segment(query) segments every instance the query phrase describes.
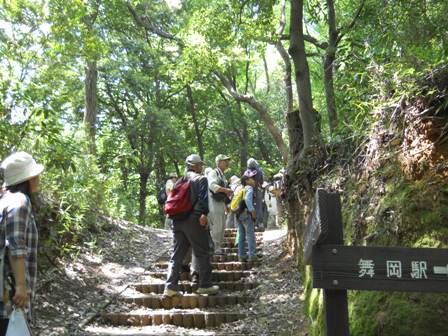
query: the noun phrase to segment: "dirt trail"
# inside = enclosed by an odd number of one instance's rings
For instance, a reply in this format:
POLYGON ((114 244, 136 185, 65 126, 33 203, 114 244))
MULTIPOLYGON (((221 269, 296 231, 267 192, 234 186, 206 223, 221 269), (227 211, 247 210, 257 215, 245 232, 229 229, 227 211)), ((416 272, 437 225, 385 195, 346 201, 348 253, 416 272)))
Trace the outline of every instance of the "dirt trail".
MULTIPOLYGON (((266 231, 260 243, 263 251, 263 262, 254 266, 250 276, 258 282, 255 288, 240 289, 239 296, 247 297, 247 301, 233 306, 227 306, 226 311, 237 314, 244 313, 247 317, 238 321, 222 324, 219 328, 205 329, 193 329, 166 325, 139 327, 113 327, 105 323, 101 316, 108 312, 118 311, 129 305, 138 309, 137 301, 125 303, 126 298, 135 294, 135 284, 145 282, 149 276, 159 275, 150 272, 159 271, 163 273, 163 266, 155 262, 168 255, 171 244, 171 234, 164 230, 147 228, 122 221, 115 221, 108 232, 101 234, 97 241, 98 248, 92 251, 86 246, 76 259, 60 261, 58 267, 50 271, 39 279, 39 289, 37 298, 35 331, 36 335, 271 335, 306 335, 307 322, 302 313, 302 289, 298 272, 292 260, 283 251, 285 234, 283 230, 266 231)), ((215 264, 216 267, 238 267, 235 262, 226 261, 226 266, 215 264)), ((223 296, 232 296, 232 288, 235 293, 237 288, 233 287, 223 296)), ((232 273, 223 270, 216 273, 232 273)), ((218 312, 219 308, 209 308, 218 312)), ((155 282, 164 283, 162 279, 155 282)))

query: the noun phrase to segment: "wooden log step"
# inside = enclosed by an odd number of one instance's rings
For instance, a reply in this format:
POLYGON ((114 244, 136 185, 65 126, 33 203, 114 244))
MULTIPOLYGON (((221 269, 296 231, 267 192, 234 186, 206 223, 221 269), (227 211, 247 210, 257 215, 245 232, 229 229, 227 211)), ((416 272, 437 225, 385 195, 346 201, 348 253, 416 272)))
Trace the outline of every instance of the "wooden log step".
MULTIPOLYGON (((212 262, 212 265, 213 269, 218 270, 236 271, 247 270, 251 269, 260 265, 260 261, 242 262, 236 261, 232 261, 234 262, 212 262)), ((160 269, 166 270, 168 267, 168 262, 163 262, 161 263, 156 263, 155 266, 160 269)))
POLYGON ((143 306, 152 309, 167 309, 165 310, 176 308, 188 309, 205 308, 241 304, 245 303, 250 299, 246 296, 234 295, 215 295, 211 296, 192 294, 186 294, 181 296, 169 297, 158 294, 142 294, 138 293, 130 296, 121 297, 123 301, 143 306))
MULTIPOLYGON (((224 237, 223 242, 226 243, 234 243, 236 237, 224 237)), ((261 244, 263 242, 263 238, 261 237, 256 237, 256 240, 257 244, 261 244)))
MULTIPOLYGON (((220 282, 219 285, 221 291, 246 291, 254 288, 258 286, 259 284, 255 282, 234 282, 220 282)), ((165 283, 138 283, 133 286, 139 292, 149 294, 149 293, 158 294, 162 294, 165 287, 165 283)), ((190 282, 180 282, 178 285, 178 290, 184 293, 191 293, 197 290, 198 285, 190 282)))
MULTIPOLYGON (((211 257, 212 262, 234 262, 238 261, 238 254, 236 253, 228 253, 230 254, 220 255, 215 255, 211 257)), ((259 260, 257 261, 261 262, 262 260, 262 254, 258 254, 257 256, 259 260)))
MULTIPOLYGON (((225 231, 225 233, 235 233, 237 232, 237 228, 226 228, 225 231)), ((263 228, 255 228, 255 232, 257 233, 258 232, 262 233, 266 230, 263 228)))
MULTIPOLYGON (((231 235, 236 235, 238 229, 234 228, 236 229, 225 229, 224 232, 224 236, 231 235)), ((265 230, 264 228, 255 228, 255 234, 261 235, 262 237, 265 230)))
MULTIPOLYGON (((222 271, 212 270, 212 282, 231 281, 238 281, 243 278, 248 277, 255 272, 251 271, 222 271)), ((165 272, 148 272, 144 274, 153 278, 165 279, 168 273, 165 272)), ((187 280, 191 282, 191 274, 187 272, 180 273, 180 280, 183 281, 187 280)))
MULTIPOLYGON (((235 239, 237 235, 236 233, 224 233, 224 239, 235 239)), ((262 232, 255 232, 255 238, 261 240, 263 240, 264 236, 264 233, 262 232)))
MULTIPOLYGON (((222 242, 221 244, 221 248, 232 248, 238 246, 236 245, 232 242, 222 242)), ((257 242, 256 245, 257 248, 260 249, 261 249, 263 244, 257 242)), ((248 246, 247 241, 245 244, 246 249, 248 246)))
MULTIPOLYGON (((237 253, 238 253, 238 248, 236 247, 223 247, 225 248, 221 248, 220 250, 222 254, 237 253)), ((257 254, 258 253, 262 252, 262 248, 258 247, 256 249, 257 254)))
POLYGON ((148 326, 155 326, 165 324, 170 325, 174 325, 186 328, 197 328, 201 329, 218 327, 224 323, 228 323, 243 319, 247 316, 244 314, 232 312, 213 312, 191 311, 154 311, 150 312, 120 313, 110 313, 102 315, 102 320, 106 323, 116 326, 133 326, 137 327, 148 326))
MULTIPOLYGON (((228 254, 216 255, 212 256, 211 259, 212 262, 231 262, 238 261, 238 254, 236 253, 226 253, 228 254)), ((169 257, 167 257, 159 259, 161 262, 169 262, 169 257)), ((263 255, 260 253, 256 255, 259 259, 259 261, 263 261, 262 260, 263 255)))

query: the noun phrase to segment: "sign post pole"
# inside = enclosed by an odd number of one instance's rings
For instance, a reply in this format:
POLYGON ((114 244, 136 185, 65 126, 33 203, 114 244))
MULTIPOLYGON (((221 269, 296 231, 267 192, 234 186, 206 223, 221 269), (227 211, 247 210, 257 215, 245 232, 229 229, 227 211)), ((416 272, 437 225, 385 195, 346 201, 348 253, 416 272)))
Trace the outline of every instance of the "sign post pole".
MULTIPOLYGON (((313 251, 321 245, 327 244, 343 245, 343 232, 340 197, 338 193, 330 193, 321 188, 316 191, 315 201, 312 213, 310 217, 304 239, 304 256, 305 262, 310 263, 313 251)), ((324 289, 325 329, 325 336, 349 336, 347 290, 337 288, 337 280, 334 280, 334 287, 330 289, 324 289)), ((332 252, 337 253, 336 249, 332 252)))
POLYGON ((448 249, 434 248, 428 248, 343 246, 343 231, 340 199, 338 193, 329 193, 322 189, 317 189, 313 210, 310 216, 304 238, 304 259, 307 264, 312 264, 313 270, 313 288, 324 288, 325 336, 349 336, 347 290, 372 290, 410 292, 448 292, 448 249))
MULTIPOLYGON (((347 295, 347 290, 331 289, 324 289, 324 297, 326 332, 326 336, 349 336, 348 306, 347 295)), ((321 193, 320 199, 322 198, 319 208, 321 213, 320 217, 323 224, 327 226, 327 235, 319 244, 336 244, 343 245, 343 229, 340 197, 338 193, 326 193, 321 193)))

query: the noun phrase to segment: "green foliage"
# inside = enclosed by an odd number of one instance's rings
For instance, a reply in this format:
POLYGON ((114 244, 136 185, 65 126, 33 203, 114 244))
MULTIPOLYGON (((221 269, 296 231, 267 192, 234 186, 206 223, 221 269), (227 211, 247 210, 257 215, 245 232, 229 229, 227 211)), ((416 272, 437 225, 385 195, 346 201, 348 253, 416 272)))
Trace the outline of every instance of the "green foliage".
POLYGON ((366 292, 351 292, 349 299, 350 303, 349 312, 350 318, 350 334, 367 336, 372 335, 414 335, 418 336, 429 335, 443 335, 446 331, 444 319, 439 317, 446 315, 446 308, 448 301, 448 296, 444 294, 400 293, 366 292))

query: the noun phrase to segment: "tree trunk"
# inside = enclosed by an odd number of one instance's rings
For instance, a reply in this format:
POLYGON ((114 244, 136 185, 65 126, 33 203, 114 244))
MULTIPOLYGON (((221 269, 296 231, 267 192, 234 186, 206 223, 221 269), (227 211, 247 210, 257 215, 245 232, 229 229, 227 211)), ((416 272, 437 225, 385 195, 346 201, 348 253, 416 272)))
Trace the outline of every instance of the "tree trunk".
POLYGON ((96 152, 95 138, 96 134, 97 100, 97 79, 98 75, 97 68, 97 64, 95 60, 87 61, 85 73, 85 111, 83 121, 86 133, 89 143, 89 150, 90 154, 95 154, 96 152))
POLYGON ((312 99, 311 84, 308 64, 305 49, 303 29, 303 0, 291 0, 290 31, 290 45, 289 52, 292 58, 296 70, 294 71, 299 101, 299 105, 300 117, 303 129, 303 150, 305 151, 320 140, 317 125, 317 119, 316 114, 313 108, 312 99))
POLYGON ((149 174, 148 170, 144 167, 140 167, 139 172, 140 177, 139 184, 140 191, 139 192, 139 215, 138 220, 140 225, 145 225, 146 213, 146 206, 147 188, 147 184, 149 176, 149 174))
POLYGON ((283 60, 285 67, 284 82, 287 99, 287 107, 285 115, 285 120, 287 117, 287 113, 291 112, 293 109, 293 93, 291 76, 292 70, 291 64, 290 57, 280 41, 278 41, 274 44, 276 48, 283 60))
POLYGON ((334 89, 334 65, 336 57, 336 53, 338 40, 338 34, 336 22, 336 18, 334 4, 334 0, 327 0, 328 14, 328 31, 329 37, 328 46, 326 49, 326 54, 324 62, 324 79, 326 102, 330 132, 333 134, 338 126, 338 122, 334 89))
POLYGON ((190 85, 187 85, 187 95, 189 103, 190 114, 191 114, 194 127, 199 154, 201 158, 204 158, 205 152, 205 150, 202 138, 202 134, 200 130, 200 127, 199 122, 197 118, 196 110, 194 102, 193 95, 190 85))
POLYGON ((313 109, 310 77, 304 41, 303 26, 303 0, 291 0, 290 31, 290 43, 289 54, 291 55, 295 69, 296 86, 299 100, 299 114, 300 124, 297 119, 297 111, 288 114, 288 130, 291 136, 290 141, 291 155, 295 155, 289 161, 285 182, 286 186, 286 193, 288 208, 288 246, 291 252, 297 253, 299 261, 301 260, 302 235, 305 226, 304 207, 307 205, 302 202, 300 193, 303 189, 308 190, 310 189, 307 178, 313 168, 312 162, 314 161, 313 154, 311 150, 315 145, 320 143, 320 137, 317 114, 313 109), (301 137, 302 141, 298 141, 301 137), (298 155, 296 151, 300 151, 298 155))
MULTIPOLYGON (((154 166, 155 171, 156 175, 156 193, 158 193, 160 189, 164 186, 165 186, 167 175, 165 164, 165 159, 163 151, 159 150, 158 150, 156 154, 156 156, 158 164, 154 166)), ((163 229, 164 221, 165 217, 163 209, 163 205, 158 207, 159 217, 160 223, 162 223, 162 227, 163 229)))
POLYGON ((242 126, 243 126, 241 130, 241 136, 240 157, 240 170, 242 175, 246 169, 248 160, 249 150, 248 148, 249 142, 248 126, 245 120, 242 126))
POLYGON ((260 152, 261 156, 262 159, 271 166, 275 166, 275 159, 278 155, 272 155, 269 151, 263 140, 262 128, 261 127, 257 127, 256 132, 257 130, 256 139, 256 143, 260 152))
MULTIPOLYGON (((281 39, 278 39, 274 44, 284 63, 285 67, 284 82, 285 86, 285 90, 287 98, 287 108, 285 112, 284 118, 287 123, 287 114, 293 110, 293 93, 291 76, 292 70, 290 57, 287 52, 282 43, 281 39)), ((286 26, 286 0, 281 0, 281 13, 280 18, 279 25, 276 31, 276 36, 278 37, 282 35, 286 26)))

